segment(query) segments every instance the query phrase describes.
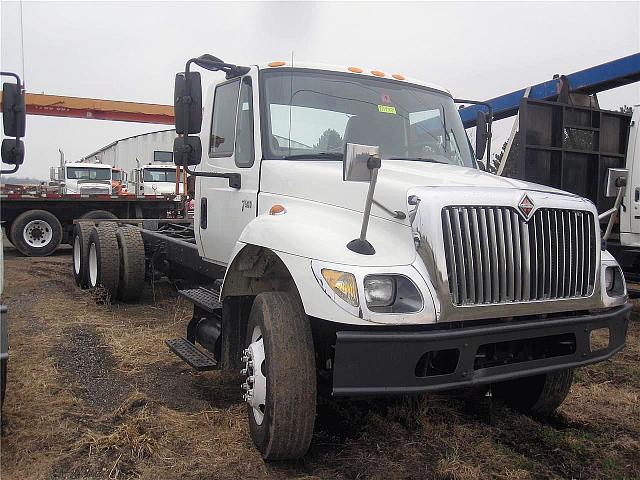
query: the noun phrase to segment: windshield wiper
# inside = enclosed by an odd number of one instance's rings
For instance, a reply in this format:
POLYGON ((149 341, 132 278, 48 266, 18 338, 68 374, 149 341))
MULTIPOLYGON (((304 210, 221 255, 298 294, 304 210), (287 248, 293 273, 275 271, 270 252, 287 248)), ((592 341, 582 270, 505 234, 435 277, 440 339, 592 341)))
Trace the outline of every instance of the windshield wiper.
POLYGON ((448 162, 432 159, 434 158, 416 157, 390 157, 382 160, 395 160, 416 161, 434 163, 444 164, 448 164, 448 162))
POLYGON ((337 152, 318 152, 316 153, 305 153, 285 156, 282 158, 288 160, 303 159, 311 159, 334 160, 343 160, 343 153, 337 152))

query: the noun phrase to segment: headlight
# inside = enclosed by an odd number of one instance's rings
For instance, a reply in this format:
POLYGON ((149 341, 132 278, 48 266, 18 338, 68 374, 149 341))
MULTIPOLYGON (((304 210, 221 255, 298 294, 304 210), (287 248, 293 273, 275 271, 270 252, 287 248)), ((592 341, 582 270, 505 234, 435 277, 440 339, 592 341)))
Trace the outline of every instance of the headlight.
POLYGON ((607 267, 605 270, 605 283, 606 291, 609 292, 613 289, 615 281, 615 267, 607 267))
POLYGON ((357 286, 355 278, 351 273, 326 269, 322 269, 322 275, 329 286, 340 298, 354 307, 358 307, 359 305, 357 286))
POLYGON ((367 307, 373 312, 380 313, 414 313, 420 311, 423 307, 423 299, 416 285, 407 277, 403 275, 391 274, 393 275, 369 275, 364 278, 364 290, 367 307))
POLYGON ((396 291, 394 278, 390 276, 376 276, 370 275, 365 278, 364 283, 364 290, 366 302, 368 307, 385 307, 391 305, 395 299, 395 291, 396 291))

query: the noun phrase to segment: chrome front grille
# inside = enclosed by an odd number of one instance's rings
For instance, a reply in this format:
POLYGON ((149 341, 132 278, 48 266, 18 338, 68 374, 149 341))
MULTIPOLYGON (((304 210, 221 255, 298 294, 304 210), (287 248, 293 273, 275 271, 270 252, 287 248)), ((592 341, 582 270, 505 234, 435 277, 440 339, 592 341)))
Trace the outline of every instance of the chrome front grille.
POLYGON ((110 187, 88 187, 84 188, 80 187, 80 193, 86 195, 91 195, 108 194, 112 193, 110 187))
POLYGON ((492 304, 536 300, 583 297, 589 296, 593 292, 596 272, 597 246, 593 215, 588 211, 539 208, 527 222, 513 207, 499 207, 471 206, 467 207, 445 207, 442 211, 443 234, 450 292, 454 305, 492 304))

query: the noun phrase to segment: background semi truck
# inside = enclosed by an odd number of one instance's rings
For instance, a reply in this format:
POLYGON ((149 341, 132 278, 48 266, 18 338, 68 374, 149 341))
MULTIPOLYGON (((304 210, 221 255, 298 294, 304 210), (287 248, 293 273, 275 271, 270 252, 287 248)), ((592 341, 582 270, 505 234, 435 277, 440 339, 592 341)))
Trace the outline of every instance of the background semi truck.
POLYGON ((168 165, 148 164, 132 170, 129 176, 129 188, 138 195, 167 195, 184 194, 185 178, 183 170, 177 171, 180 168, 173 165, 168 165))
POLYGON ((247 67, 230 64, 208 54, 187 61, 185 72, 176 75, 174 161, 195 178, 195 216, 193 222, 146 221, 141 229, 108 221, 78 222, 74 231, 74 276, 81 287, 102 287, 114 298, 133 301, 140 296, 145 269, 164 273, 180 285, 180 292, 195 305, 184 337, 166 341, 171 350, 197 370, 241 371, 251 437, 266 460, 301 457, 309 447, 315 422, 317 394, 339 396, 395 395, 468 387, 488 389, 514 407, 539 416, 553 412, 568 394, 574 368, 609 358, 624 346, 629 314, 624 276, 615 260, 602 246, 595 205, 577 195, 520 180, 503 178, 478 170, 476 159, 483 156, 488 135, 487 117, 479 112, 475 157, 450 93, 441 87, 378 70, 280 62, 247 67), (193 66, 225 73, 225 80, 212 84, 203 106, 200 75, 193 66), (607 330, 607 346, 591 344, 595 330, 607 330))
POLYGON ((10 241, 22 254, 29 256, 45 256, 51 254, 61 244, 70 243, 74 220, 84 218, 130 219, 179 217, 185 215, 185 205, 181 198, 175 196, 176 166, 158 166, 154 168, 169 172, 162 177, 173 178, 173 182, 139 182, 134 182, 134 189, 126 191, 122 179, 127 177, 121 169, 117 169, 119 180, 114 188, 113 167, 107 164, 80 162, 66 162, 61 151, 59 167, 51 167, 51 181, 48 187, 37 188, 35 192, 8 192, 0 195, 2 206, 0 218, 10 241))

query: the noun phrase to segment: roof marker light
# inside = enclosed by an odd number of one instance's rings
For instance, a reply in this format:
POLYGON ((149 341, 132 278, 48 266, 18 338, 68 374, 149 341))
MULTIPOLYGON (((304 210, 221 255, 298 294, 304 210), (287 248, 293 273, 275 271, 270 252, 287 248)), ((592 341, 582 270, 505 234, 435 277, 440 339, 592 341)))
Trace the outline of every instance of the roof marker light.
POLYGON ((363 71, 363 69, 362 68, 350 66, 349 68, 348 66, 348 70, 353 73, 362 73, 363 71))
POLYGON ((279 204, 274 204, 269 210, 269 215, 280 215, 286 213, 286 211, 285 207, 279 204))
POLYGON ((287 63, 283 61, 273 61, 267 64, 269 65, 267 66, 272 67, 278 67, 283 66, 287 63))
POLYGON ((405 80, 405 77, 403 75, 399 74, 393 74, 392 77, 397 80, 405 80))
POLYGON ((372 69, 371 74, 378 77, 384 77, 385 75, 385 73, 381 71, 377 70, 373 70, 372 69))

